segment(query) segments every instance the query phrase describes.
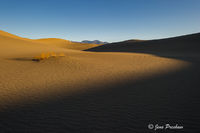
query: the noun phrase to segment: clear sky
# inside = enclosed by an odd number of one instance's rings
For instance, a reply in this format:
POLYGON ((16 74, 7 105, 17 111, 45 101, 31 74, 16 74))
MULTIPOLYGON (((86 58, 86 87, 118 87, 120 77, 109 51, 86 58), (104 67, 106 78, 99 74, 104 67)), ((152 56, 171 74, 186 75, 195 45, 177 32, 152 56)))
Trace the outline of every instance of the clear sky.
POLYGON ((79 41, 87 39, 92 40, 100 39, 99 40, 112 42, 133 39, 152 39, 175 36, 200 32, 200 0, 0 0, 0 29, 23 37, 34 38, 49 38, 49 37, 66 39, 74 41, 79 41))

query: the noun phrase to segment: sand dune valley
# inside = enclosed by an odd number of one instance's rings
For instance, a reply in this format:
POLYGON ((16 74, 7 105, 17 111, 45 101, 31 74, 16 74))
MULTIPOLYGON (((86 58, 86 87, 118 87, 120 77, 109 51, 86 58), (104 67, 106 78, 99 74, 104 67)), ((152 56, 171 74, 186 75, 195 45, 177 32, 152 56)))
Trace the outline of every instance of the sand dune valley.
POLYGON ((170 132, 198 132, 200 121, 200 33, 170 38, 155 40, 131 40, 107 44, 103 45, 78 43, 56 38, 34 39, 23 38, 0 30, 0 132, 32 132, 53 133, 57 132, 74 133, 118 133, 155 132, 152 130, 148 129, 148 124, 159 124, 182 125, 183 129, 167 130, 170 132), (44 56, 49 56, 37 61, 33 58, 44 56))

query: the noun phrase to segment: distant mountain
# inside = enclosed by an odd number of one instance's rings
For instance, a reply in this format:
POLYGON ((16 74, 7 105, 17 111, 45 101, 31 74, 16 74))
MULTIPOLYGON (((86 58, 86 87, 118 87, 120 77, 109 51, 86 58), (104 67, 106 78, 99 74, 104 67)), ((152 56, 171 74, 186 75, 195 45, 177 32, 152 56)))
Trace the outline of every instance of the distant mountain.
POLYGON ((109 42, 105 42, 97 40, 92 41, 88 40, 83 40, 82 43, 97 44, 107 44, 109 42))

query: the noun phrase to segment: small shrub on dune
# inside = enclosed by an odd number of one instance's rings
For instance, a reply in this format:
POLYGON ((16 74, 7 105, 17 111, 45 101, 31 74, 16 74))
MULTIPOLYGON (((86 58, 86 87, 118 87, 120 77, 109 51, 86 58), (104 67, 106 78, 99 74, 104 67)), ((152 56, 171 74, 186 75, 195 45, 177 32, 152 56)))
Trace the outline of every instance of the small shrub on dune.
POLYGON ((39 56, 36 56, 31 60, 35 61, 39 61, 43 60, 48 59, 51 57, 63 57, 66 55, 63 53, 58 54, 54 53, 43 53, 39 56))
POLYGON ((49 57, 47 54, 43 53, 39 56, 36 56, 31 60, 36 61, 40 61, 46 59, 50 58, 49 57))

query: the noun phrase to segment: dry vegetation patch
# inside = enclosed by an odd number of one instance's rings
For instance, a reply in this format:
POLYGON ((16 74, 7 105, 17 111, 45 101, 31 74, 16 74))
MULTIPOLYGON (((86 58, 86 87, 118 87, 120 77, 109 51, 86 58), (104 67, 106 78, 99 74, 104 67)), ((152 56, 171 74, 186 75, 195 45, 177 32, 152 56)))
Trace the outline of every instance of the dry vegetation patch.
POLYGON ((41 55, 37 56, 36 56, 31 60, 35 61, 39 61, 44 60, 51 58, 63 57, 66 55, 63 53, 57 53, 51 52, 53 53, 41 53, 41 55))

